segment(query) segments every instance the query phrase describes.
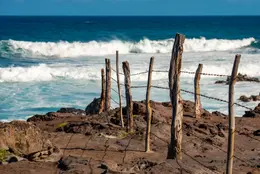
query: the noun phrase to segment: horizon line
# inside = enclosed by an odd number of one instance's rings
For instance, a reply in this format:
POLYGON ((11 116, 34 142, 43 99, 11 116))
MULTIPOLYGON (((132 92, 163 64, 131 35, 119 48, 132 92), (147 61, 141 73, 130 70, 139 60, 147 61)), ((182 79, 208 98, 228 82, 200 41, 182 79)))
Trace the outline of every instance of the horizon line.
POLYGON ((260 16, 260 14, 258 15, 4 15, 0 14, 0 17, 256 17, 260 16))

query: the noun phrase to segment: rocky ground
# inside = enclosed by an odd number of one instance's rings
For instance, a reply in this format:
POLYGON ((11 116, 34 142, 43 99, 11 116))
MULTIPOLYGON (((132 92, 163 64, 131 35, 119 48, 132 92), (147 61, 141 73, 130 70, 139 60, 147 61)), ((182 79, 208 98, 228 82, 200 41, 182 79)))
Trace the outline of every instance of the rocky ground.
POLYGON ((260 101, 260 93, 257 95, 252 95, 248 97, 244 95, 240 96, 239 100, 243 101, 244 102, 256 101, 260 101))
MULTIPOLYGON (((84 111, 66 108, 61 109, 56 112, 47 113, 46 115, 36 115, 28 119, 27 122, 21 121, 14 121, 10 123, 0 123, 0 161, 2 161, 0 168, 0 174, 16 174, 20 173, 29 174, 51 174, 60 173, 64 174, 81 173, 175 173, 224 173, 226 165, 226 156, 228 128, 228 120, 225 114, 217 112, 211 113, 203 109, 201 119, 195 119, 193 113, 194 107, 194 103, 188 101, 184 101, 184 112, 182 153, 184 158, 180 161, 166 159, 170 134, 171 112, 171 105, 167 102, 164 103, 152 102, 151 105, 153 109, 151 144, 152 152, 148 153, 144 153, 145 127, 146 127, 145 116, 146 111, 144 102, 134 102, 133 110, 135 126, 135 132, 129 133, 120 127, 119 110, 117 109, 113 110, 108 113, 96 114, 90 114, 84 111)), ((251 173, 255 174, 260 173, 260 104, 252 111, 248 111, 244 117, 236 118, 234 174, 251 173)))
MULTIPOLYGON (((260 83, 260 79, 256 77, 249 77, 248 75, 244 74, 238 73, 236 80, 238 82, 244 82, 242 81, 251 82, 260 83)), ((231 79, 231 78, 229 75, 225 81, 221 80, 216 81, 215 83, 218 84, 223 84, 221 83, 229 84, 231 79)))

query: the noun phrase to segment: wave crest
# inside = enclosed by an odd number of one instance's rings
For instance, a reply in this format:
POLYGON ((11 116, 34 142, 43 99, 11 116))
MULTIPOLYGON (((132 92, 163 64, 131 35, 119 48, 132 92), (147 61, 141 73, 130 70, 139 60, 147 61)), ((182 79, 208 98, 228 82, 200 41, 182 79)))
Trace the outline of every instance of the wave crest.
MULTIPOLYGON (((59 63, 57 64, 50 64, 52 65, 45 64, 41 64, 33 66, 27 67, 12 67, 0 68, 0 82, 18 82, 49 81, 65 79, 84 80, 100 80, 100 71, 99 71, 102 67, 102 65, 94 66, 80 66, 68 64, 63 64, 59 63)), ((229 64, 223 64, 219 65, 204 65, 203 72, 213 73, 220 74, 230 74, 231 69, 229 64)), ((239 72, 254 77, 260 77, 260 71, 255 71, 259 69, 258 65, 253 63, 248 63, 240 65, 239 72)), ((167 73, 162 73, 158 72, 153 74, 153 80, 163 81, 168 79, 167 73)), ((147 74, 142 74, 138 76, 133 76, 131 80, 134 82, 145 82, 147 79, 147 74)), ((193 64, 189 64, 183 67, 183 71, 192 71, 192 72, 196 71, 197 66, 193 64)), ((133 74, 138 73, 143 70, 138 68, 131 70, 133 74)), ((182 73, 182 77, 193 77, 194 75, 182 73)), ((204 78, 217 78, 212 76, 204 76, 204 78)), ((116 74, 112 74, 113 78, 116 78, 116 74)), ((122 82, 124 77, 120 75, 121 80, 122 82)), ((166 70, 168 69, 162 68, 166 70)))
MULTIPOLYGON (((150 40, 145 38, 137 42, 126 41, 118 40, 113 40, 106 42, 102 41, 78 42, 69 42, 65 41, 55 42, 38 42, 22 41, 8 40, 0 41, 0 55, 4 56, 9 55, 18 55, 24 57, 69 57, 92 56, 96 56, 114 54, 116 50, 119 50, 121 54, 136 53, 170 53, 175 39, 157 40, 150 40)), ((233 50, 249 46, 256 41, 254 38, 247 38, 239 40, 213 39, 207 39, 204 37, 200 38, 186 39, 184 46, 184 50, 187 52, 194 52, 217 51, 222 51, 233 50)))

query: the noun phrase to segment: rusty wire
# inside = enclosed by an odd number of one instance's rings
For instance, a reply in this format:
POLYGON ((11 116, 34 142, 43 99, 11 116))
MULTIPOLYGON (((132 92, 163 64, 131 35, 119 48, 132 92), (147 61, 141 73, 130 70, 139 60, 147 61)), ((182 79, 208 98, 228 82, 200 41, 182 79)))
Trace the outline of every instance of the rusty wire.
POLYGON ((147 88, 147 86, 131 86, 131 88, 147 88))
MULTIPOLYGON (((201 72, 203 73, 199 73, 199 74, 208 76, 212 76, 225 77, 230 77, 230 75, 219 74, 205 73, 201 72)), ((192 74, 196 74, 196 72, 186 71, 181 71, 181 73, 192 74)), ((170 71, 160 70, 153 70, 153 72, 160 72, 167 73, 170 71)))
MULTIPOLYGON (((221 99, 214 97, 208 96, 203 94, 196 94, 199 95, 202 97, 218 101, 226 103, 230 103, 226 100, 221 99)), ((242 105, 238 103, 233 103, 238 106, 249 110, 252 111, 253 109, 246 106, 242 105)), ((169 89, 168 87, 156 86, 152 86, 153 88, 162 89, 169 90, 169 89)), ((186 90, 182 89, 180 90, 186 93, 193 94, 193 95, 196 93, 186 90)))
MULTIPOLYGON (((118 91, 114 90, 116 89, 111 88, 113 91, 119 95, 118 91)), ((124 98, 127 98, 122 94, 120 95, 124 98)))
POLYGON ((148 73, 150 71, 145 71, 143 72, 135 73, 130 75, 130 76, 134 76, 148 73))
MULTIPOLYGON (((114 72, 118 72, 116 70, 111 67, 111 68, 114 72)), ((119 72, 120 75, 124 75, 124 74, 119 72)))
POLYGON ((111 97, 109 98, 115 103, 119 105, 119 103, 111 97))
MULTIPOLYGON (((145 71, 143 72, 142 72, 130 74, 130 76, 134 76, 148 73, 150 71, 145 71)), ((111 67, 111 68, 114 72, 118 72, 116 70, 111 67)), ((121 73, 119 72, 120 75, 124 75, 124 73, 121 73)))
MULTIPOLYGON (((230 75, 219 74, 205 73, 201 72, 203 73, 199 73, 199 74, 208 76, 212 76, 225 77, 230 77, 230 75)), ((186 71, 181 71, 182 73, 191 74, 196 74, 196 72, 186 71)))
MULTIPOLYGON (((202 94, 196 94, 201 96, 202 96, 202 97, 218 101, 226 103, 229 103, 229 101, 221 99, 214 97, 209 96, 202 94)), ((246 106, 242 105, 238 103, 233 103, 238 106, 249 110, 253 110, 253 109, 246 106)), ((196 93, 182 89, 180 90, 186 93, 193 94, 194 94, 196 93)))

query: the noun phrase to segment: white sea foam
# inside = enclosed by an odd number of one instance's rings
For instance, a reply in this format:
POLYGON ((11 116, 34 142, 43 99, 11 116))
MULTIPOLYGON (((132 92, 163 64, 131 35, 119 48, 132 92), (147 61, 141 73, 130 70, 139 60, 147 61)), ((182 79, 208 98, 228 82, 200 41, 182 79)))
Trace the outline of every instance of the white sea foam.
MULTIPOLYGON (((49 65, 45 64, 39 64, 39 65, 27 67, 12 67, 0 68, 0 82, 20 82, 43 81, 49 81, 61 79, 77 79, 96 80, 100 80, 100 70, 102 67, 102 65, 88 66, 77 66, 70 64, 53 64, 49 65)), ((210 64, 211 65, 204 65, 203 72, 208 73, 223 74, 227 74, 227 75, 231 73, 231 69, 229 64, 214 65, 210 64)), ((246 64, 242 64, 239 69, 239 72, 244 73, 250 76, 256 77, 260 77, 259 66, 255 64, 250 63, 246 64)), ((168 78, 167 73, 153 73, 153 80, 167 81, 168 78)), ((147 79, 147 74, 142 74, 140 75, 131 77, 131 81, 141 82, 145 82, 147 79)), ((193 72, 196 71, 197 66, 193 64, 184 64, 183 71, 189 71, 193 72)), ((131 71, 132 74, 138 73, 144 71, 138 67, 132 66, 133 67, 131 71)), ((194 75, 182 73, 182 77, 193 77, 194 75)), ((211 76, 204 76, 204 78, 216 78, 211 76)), ((163 67, 159 70, 169 70, 163 67)), ((116 79, 115 73, 111 74, 116 79)), ((121 76, 121 81, 123 81, 123 76, 121 76)))
MULTIPOLYGON (((113 40, 106 42, 99 41, 81 42, 68 42, 64 41, 56 42, 40 42, 18 41, 12 40, 4 41, 0 41, 0 54, 18 54, 25 57, 42 57, 40 56, 49 57, 71 57, 90 56, 94 56, 114 54, 116 50, 119 50, 121 54, 136 53, 167 53, 171 52, 172 46, 175 39, 157 40, 150 40, 146 38, 138 42, 134 42, 118 40, 113 40), (6 48, 6 46, 8 51, 1 48, 6 48)), ((184 46, 185 52, 194 52, 217 51, 222 51, 233 50, 249 46, 252 42, 256 42, 254 38, 247 38, 239 40, 212 39, 207 39, 204 37, 198 38, 186 39, 184 46)))
POLYGON ((80 67, 66 66, 62 67, 54 65, 52 65, 40 64, 40 65, 28 67, 16 67, 0 68, 0 82, 20 82, 41 81, 47 81, 54 80, 58 78, 82 79, 85 79, 94 80, 99 78, 98 70, 95 71, 93 68, 89 67, 80 67))

